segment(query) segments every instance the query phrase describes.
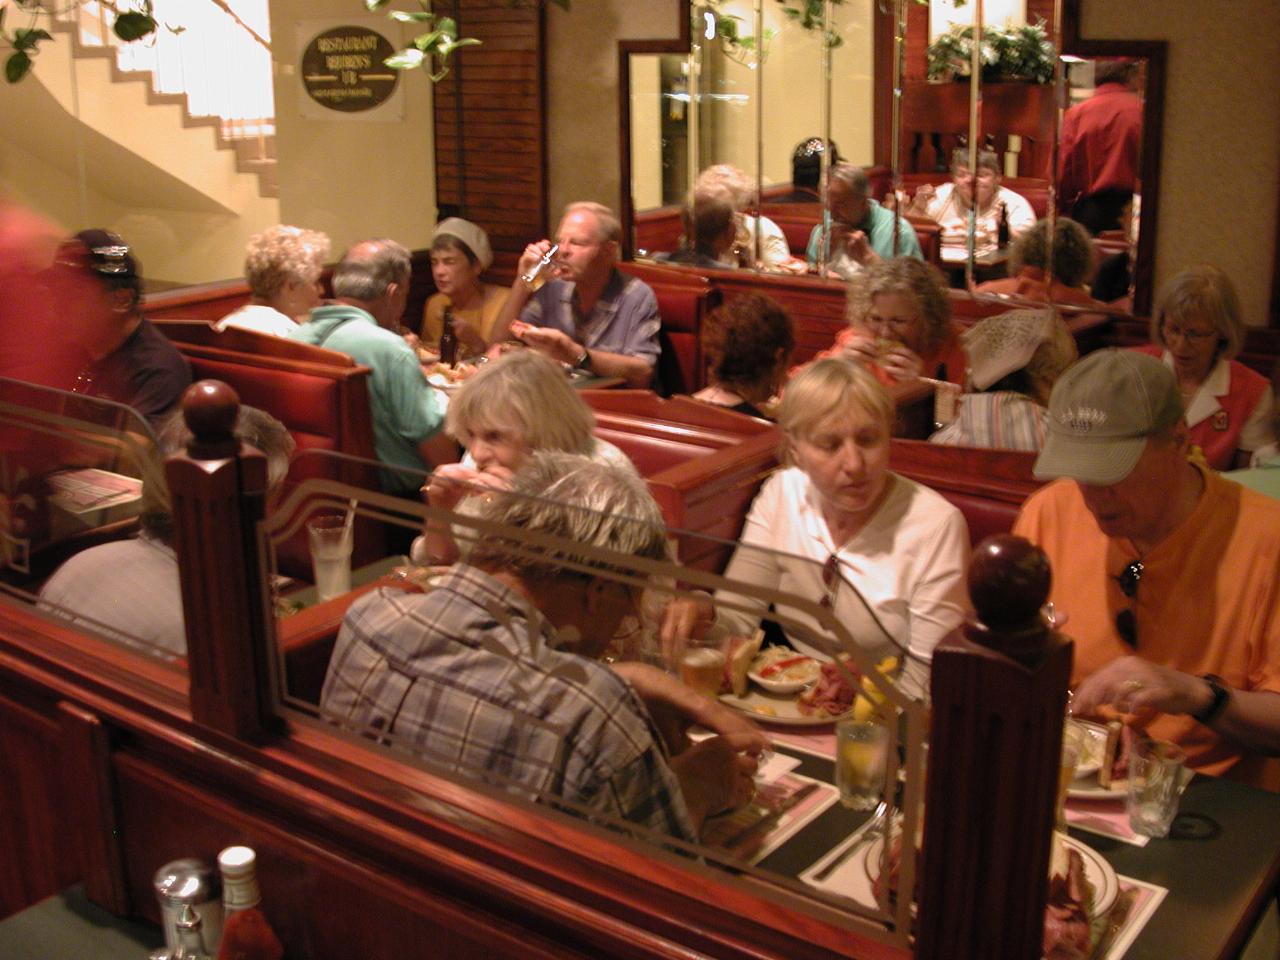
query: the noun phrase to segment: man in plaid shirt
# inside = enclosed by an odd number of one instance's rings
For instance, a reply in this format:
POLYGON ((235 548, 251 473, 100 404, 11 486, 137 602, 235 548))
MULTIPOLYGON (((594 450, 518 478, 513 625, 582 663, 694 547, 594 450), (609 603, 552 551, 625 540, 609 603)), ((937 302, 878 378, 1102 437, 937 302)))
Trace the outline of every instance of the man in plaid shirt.
POLYGON ((571 549, 576 544, 629 556, 666 559, 667 545, 659 511, 640 479, 577 454, 535 453, 513 481, 513 496, 496 495, 483 514, 487 520, 559 540, 549 547, 489 534, 479 537, 466 558, 425 595, 381 589, 355 602, 344 619, 321 698, 324 716, 401 747, 437 765, 538 800, 693 842, 705 816, 749 801, 762 735, 747 722, 657 670, 630 663, 617 672, 596 661, 627 616, 636 613, 635 589, 609 576, 607 564, 571 549), (682 731, 694 720, 722 734, 690 746, 682 731))

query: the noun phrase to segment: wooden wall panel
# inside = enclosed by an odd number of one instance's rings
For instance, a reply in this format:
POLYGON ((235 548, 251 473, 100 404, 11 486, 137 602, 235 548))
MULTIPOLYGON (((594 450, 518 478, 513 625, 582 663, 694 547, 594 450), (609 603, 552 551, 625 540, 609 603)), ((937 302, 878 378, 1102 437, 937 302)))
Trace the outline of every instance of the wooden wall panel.
POLYGON ((78 864, 66 832, 61 800, 63 787, 58 778, 60 731, 57 721, 34 705, 22 703, 7 696, 0 696, 0 857, 6 864, 0 871, 0 918, 61 890, 78 879, 78 864))
POLYGON ((513 5, 507 0, 446 0, 435 5, 436 12, 450 15, 458 22, 460 35, 482 40, 482 46, 469 48, 454 58, 451 73, 435 88, 436 186, 440 218, 459 215, 476 223, 488 232, 496 259, 486 280, 510 282, 520 253, 529 242, 547 235, 546 154, 544 136, 543 12, 540 5, 513 5))

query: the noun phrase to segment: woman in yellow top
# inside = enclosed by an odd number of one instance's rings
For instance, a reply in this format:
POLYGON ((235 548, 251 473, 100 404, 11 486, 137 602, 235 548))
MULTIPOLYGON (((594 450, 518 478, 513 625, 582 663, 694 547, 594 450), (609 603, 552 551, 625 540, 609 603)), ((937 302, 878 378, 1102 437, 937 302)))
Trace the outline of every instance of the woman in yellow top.
POLYGON ((493 258, 490 242, 483 229, 461 218, 448 218, 437 224, 431 247, 432 276, 438 291, 426 301, 420 337, 424 345, 432 347, 439 342, 443 327, 443 317, 446 306, 452 307, 455 335, 469 354, 480 354, 487 347, 492 328, 509 292, 508 288, 480 282, 479 277, 491 265, 493 258))

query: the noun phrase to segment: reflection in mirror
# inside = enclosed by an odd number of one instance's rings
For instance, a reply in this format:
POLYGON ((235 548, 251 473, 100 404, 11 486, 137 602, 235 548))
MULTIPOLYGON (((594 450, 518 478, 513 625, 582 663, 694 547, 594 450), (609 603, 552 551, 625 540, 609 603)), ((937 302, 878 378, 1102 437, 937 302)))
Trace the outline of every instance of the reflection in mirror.
POLYGON ((132 409, 112 402, 0 377, 0 503, 5 504, 0 519, 1 593, 12 599, 39 604, 40 610, 123 647, 174 664, 186 649, 168 495, 163 473, 164 440, 158 441, 148 422, 132 409))
MULTIPOLYGON (((694 5, 689 57, 634 55, 630 58, 630 128, 634 245, 637 256, 663 255, 674 262, 802 273, 811 230, 818 222, 820 187, 815 180, 798 187, 793 181, 793 160, 799 146, 816 139, 821 145, 833 137, 853 163, 868 164, 873 160, 874 3, 864 0, 828 5, 828 14, 808 26, 787 14, 781 5, 763 1, 726 0, 713 6, 694 5), (719 223, 724 190, 737 216, 732 245, 722 250, 719 223), (717 222, 698 227, 698 210, 684 208, 691 203, 717 222)), ((828 161, 822 149, 809 155, 821 166, 828 161)))
POLYGON ((261 528, 268 542, 288 535, 321 510, 365 520, 447 528, 461 555, 451 567, 419 567, 390 556, 352 570, 353 592, 324 603, 300 590, 294 597, 313 604, 279 619, 277 629, 281 700, 299 723, 317 722, 349 732, 353 740, 485 793, 644 840, 654 849, 696 854, 706 863, 771 884, 809 902, 843 910, 875 935, 906 946, 911 898, 891 899, 890 883, 872 883, 881 873, 912 885, 917 844, 885 842, 900 815, 872 816, 873 808, 902 811, 902 836, 915 839, 921 811, 924 707, 895 683, 905 658, 841 567, 742 546, 734 569, 787 565, 814 587, 803 597, 670 561, 671 543, 685 556, 723 556, 727 543, 669 530, 645 483, 633 471, 573 454, 539 452, 528 457, 505 490, 473 484, 451 511, 394 500, 376 492, 320 480, 303 484, 261 528), (821 756, 794 750, 787 735, 829 728, 836 716, 853 732, 877 734, 821 756), (760 616, 771 604, 777 628, 798 645, 791 653, 761 653, 760 616), (796 684, 788 672, 805 664, 808 674, 796 684), (767 740, 751 718, 773 724, 767 740))

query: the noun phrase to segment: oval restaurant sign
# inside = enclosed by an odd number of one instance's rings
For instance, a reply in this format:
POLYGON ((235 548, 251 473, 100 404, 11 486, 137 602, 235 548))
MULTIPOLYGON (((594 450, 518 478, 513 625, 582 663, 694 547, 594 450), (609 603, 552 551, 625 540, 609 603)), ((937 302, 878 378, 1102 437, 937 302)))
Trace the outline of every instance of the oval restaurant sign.
POLYGON ((302 75, 304 87, 311 98, 324 107, 343 112, 355 112, 369 110, 385 102, 394 92, 399 76, 398 72, 385 66, 383 61, 395 52, 391 43, 379 33, 365 26, 337 26, 318 35, 307 45, 302 58, 302 75))

